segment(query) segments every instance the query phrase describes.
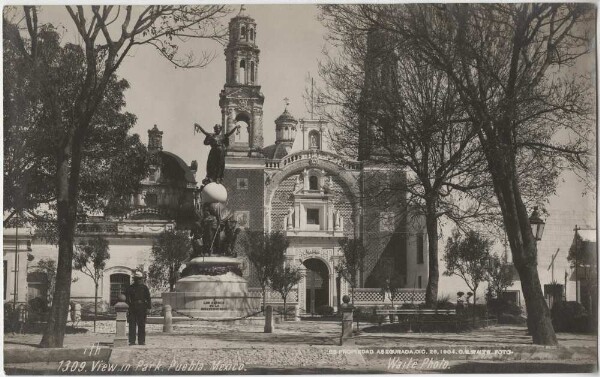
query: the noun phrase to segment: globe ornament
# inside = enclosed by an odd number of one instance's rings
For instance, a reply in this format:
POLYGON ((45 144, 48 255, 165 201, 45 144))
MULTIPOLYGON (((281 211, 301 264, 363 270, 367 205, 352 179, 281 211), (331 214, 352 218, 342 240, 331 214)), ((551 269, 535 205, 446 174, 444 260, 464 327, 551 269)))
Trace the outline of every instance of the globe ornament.
POLYGON ((204 187, 202 191, 202 203, 221 203, 226 202, 227 198, 227 191, 225 187, 221 184, 215 182, 211 182, 204 187))

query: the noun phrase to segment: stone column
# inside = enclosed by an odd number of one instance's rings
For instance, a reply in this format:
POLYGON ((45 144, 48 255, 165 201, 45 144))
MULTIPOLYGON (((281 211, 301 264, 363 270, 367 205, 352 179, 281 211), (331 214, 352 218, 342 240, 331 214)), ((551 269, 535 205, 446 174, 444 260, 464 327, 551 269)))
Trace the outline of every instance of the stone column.
POLYGON ((127 346, 128 342, 126 331, 126 315, 128 310, 128 306, 120 296, 119 298, 120 302, 115 305, 115 310, 117 315, 116 320, 116 332, 113 345, 115 347, 122 347, 127 346))
MULTIPOLYGON (((300 316, 299 303, 297 303, 294 308, 295 313, 294 314, 294 321, 300 321, 300 316)), ((299 294, 298 296, 298 302, 299 300, 299 294)))
POLYGON ((250 136, 251 148, 256 149, 262 149, 263 145, 262 121, 262 109, 258 108, 253 109, 252 129, 252 133, 250 136))
POLYGON ((305 296, 306 286, 306 269, 302 263, 300 263, 300 268, 299 266, 300 273, 302 277, 298 285, 298 304, 299 308, 305 311, 306 311, 306 300, 305 296))
MULTIPOLYGON (((332 271, 329 275, 329 306, 333 307, 337 305, 334 301, 335 291, 336 289, 335 284, 335 275, 332 271)), ((331 270, 334 271, 334 270, 333 266, 330 266, 331 270)))
POLYGON ((233 58, 234 64, 234 83, 240 83, 239 76, 239 60, 237 55, 234 55, 234 60, 233 58))
POLYGON ((300 203, 296 203, 294 206, 294 229, 296 230, 300 229, 300 223, 301 225, 300 218, 300 203))

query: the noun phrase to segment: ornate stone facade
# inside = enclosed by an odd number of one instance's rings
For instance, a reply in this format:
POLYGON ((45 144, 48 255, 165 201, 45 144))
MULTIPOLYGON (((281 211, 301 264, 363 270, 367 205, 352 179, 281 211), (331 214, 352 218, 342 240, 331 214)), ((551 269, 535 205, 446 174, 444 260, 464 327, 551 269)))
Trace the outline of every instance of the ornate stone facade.
MULTIPOLYGON (((250 118, 250 133, 247 146, 234 141, 226 159, 225 185, 230 193, 229 202, 234 211, 246 211, 249 219, 249 229, 256 231, 282 231, 290 240, 286 263, 300 268, 303 278, 297 287, 298 305, 304 311, 315 311, 320 306, 337 307, 341 296, 349 293, 349 284, 337 275, 337 267, 344 258, 339 242, 343 238, 362 238, 368 250, 359 279, 361 288, 366 285, 377 286, 383 274, 396 274, 401 276, 405 286, 409 288, 407 270, 420 277, 426 285, 426 262, 421 266, 412 265, 415 243, 411 244, 406 221, 395 222, 381 229, 379 219, 383 213, 406 213, 406 201, 404 197, 395 200, 396 205, 382 204, 376 205, 371 184, 388 177, 386 169, 373 170, 361 163, 341 156, 330 150, 329 125, 324 120, 308 119, 296 120, 286 107, 281 115, 274 120, 275 143, 258 151, 262 135, 262 118, 250 118), (240 180, 248 181, 247 187, 237 187, 240 180)), ((258 51, 255 47, 256 40, 250 41, 243 38, 242 27, 257 29, 254 20, 245 15, 231 19, 230 32, 235 34, 226 50, 228 72, 225 87, 221 94, 221 105, 224 124, 234 125, 241 113, 251 115, 262 108, 264 98, 256 85, 257 71, 250 81, 239 82, 239 72, 234 71, 241 56, 236 51, 250 51, 250 55, 244 55, 244 59, 258 59, 258 51)), ((251 285, 257 286, 251 266, 248 279, 251 285)), ((238 244, 237 255, 243 255, 244 249, 238 244)), ((399 196, 406 195, 399 189, 399 196)))

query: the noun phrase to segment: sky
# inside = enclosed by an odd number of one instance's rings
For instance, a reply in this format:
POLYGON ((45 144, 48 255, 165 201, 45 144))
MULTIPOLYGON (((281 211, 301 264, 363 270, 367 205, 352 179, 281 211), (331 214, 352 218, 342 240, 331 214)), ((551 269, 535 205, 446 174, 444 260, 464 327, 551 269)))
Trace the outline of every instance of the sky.
MULTIPOLYGON (((126 110, 136 115, 138 120, 133 132, 139 133, 143 141, 147 143, 147 132, 155 123, 163 132, 163 148, 180 156, 189 164, 193 160, 197 160, 201 168, 198 174, 201 181, 209 149, 203 145, 203 137, 193 134, 193 124, 197 122, 209 130, 213 124, 220 123, 219 93, 225 81, 225 59, 222 46, 215 43, 203 43, 191 42, 186 48, 193 50, 207 49, 216 53, 216 58, 207 67, 200 69, 177 69, 163 58, 150 46, 143 46, 132 51, 118 71, 119 76, 128 80, 131 86, 126 93, 126 110)), ((302 96, 307 86, 307 75, 311 74, 318 81, 318 61, 323 58, 326 30, 317 19, 318 9, 315 5, 246 5, 247 13, 254 18, 257 24, 257 44, 261 51, 258 78, 265 97, 263 123, 265 146, 274 142, 275 127, 274 120, 284 109, 284 98, 289 98, 289 110, 296 118, 309 117, 302 96)), ((582 197, 583 186, 572 172, 564 172, 555 195, 550 197, 546 207, 548 211, 546 235, 539 245, 539 267, 542 283, 549 282, 551 273, 547 268, 553 254, 557 248, 561 249, 555 269, 556 279, 561 280, 567 267, 566 252, 571 240, 574 226, 595 227, 596 213, 596 199, 593 192, 582 197)), ((64 41, 76 41, 72 22, 63 6, 42 6, 40 19, 61 27, 64 41)), ((593 71, 594 60, 591 56, 582 63, 593 71)), ((440 251, 451 229, 443 229, 440 251)), ((233 13, 224 22, 238 13, 240 6, 232 6, 233 13)))
MULTIPOLYGON (((162 132, 164 150, 176 153, 188 163, 197 159, 199 166, 204 167, 208 154, 208 148, 203 145, 203 137, 193 134, 193 123, 198 123, 210 131, 215 123, 220 123, 219 94, 225 82, 225 64, 224 47, 215 42, 199 43, 192 40, 182 47, 198 52, 201 48, 215 53, 216 57, 206 68, 192 69, 176 68, 159 54, 152 46, 142 46, 134 49, 124 61, 118 72, 119 76, 128 80, 131 86, 126 93, 126 110, 136 115, 138 120, 133 132, 140 134, 143 141, 147 143, 147 132, 155 123, 162 132)), ((275 119, 285 110, 284 98, 288 98, 290 103, 288 109, 296 118, 308 117, 303 97, 308 74, 318 78, 318 62, 325 44, 325 29, 317 19, 318 9, 312 5, 246 5, 246 13, 255 19, 257 26, 257 46, 261 49, 258 77, 265 99, 263 110, 263 127, 265 146, 273 143, 275 136, 275 119)), ((75 41, 74 27, 64 6, 43 6, 40 18, 55 24, 63 35, 63 41, 75 41)), ((239 6, 232 4, 232 14, 223 21, 227 22, 239 12, 239 6)))

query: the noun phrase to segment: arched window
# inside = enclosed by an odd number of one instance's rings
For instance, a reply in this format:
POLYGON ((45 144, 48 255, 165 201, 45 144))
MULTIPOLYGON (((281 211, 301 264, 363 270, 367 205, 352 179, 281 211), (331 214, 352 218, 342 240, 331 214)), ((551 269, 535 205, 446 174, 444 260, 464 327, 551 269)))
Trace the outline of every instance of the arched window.
POLYGON ((250 31, 250 39, 251 41, 254 40, 254 29, 251 28, 250 31))
POLYGON ((234 133, 233 138, 234 143, 249 143, 249 130, 250 118, 246 113, 241 113, 236 116, 235 120, 235 124, 241 127, 234 133))
POLYGON ((240 77, 240 83, 245 84, 246 82, 246 64, 245 60, 241 60, 240 63, 240 74, 239 79, 240 77))
POLYGON ((246 30, 245 26, 242 26, 241 29, 241 38, 246 39, 246 30))
POLYGON ((235 81, 235 62, 233 59, 230 63, 230 79, 231 81, 235 81))
POLYGON ((255 80, 255 64, 252 60, 250 67, 251 81, 253 84, 255 80))
POLYGON ((318 131, 314 130, 309 133, 309 147, 312 149, 320 149, 320 136, 318 131))
POLYGON ((310 176, 309 179, 309 190, 318 190, 318 177, 316 176, 310 176))
POLYGON ((121 294, 125 294, 126 289, 130 284, 130 276, 126 274, 120 273, 110 274, 110 305, 113 306, 118 302, 118 296, 121 294))

